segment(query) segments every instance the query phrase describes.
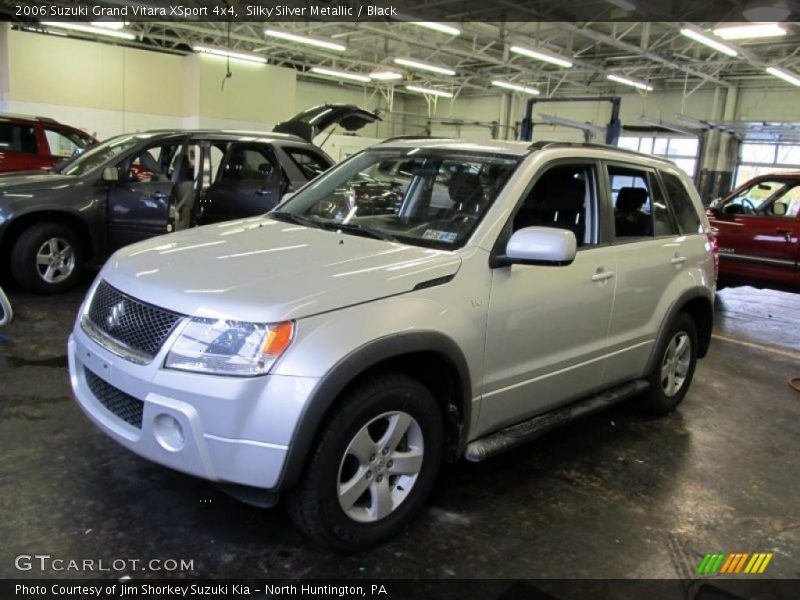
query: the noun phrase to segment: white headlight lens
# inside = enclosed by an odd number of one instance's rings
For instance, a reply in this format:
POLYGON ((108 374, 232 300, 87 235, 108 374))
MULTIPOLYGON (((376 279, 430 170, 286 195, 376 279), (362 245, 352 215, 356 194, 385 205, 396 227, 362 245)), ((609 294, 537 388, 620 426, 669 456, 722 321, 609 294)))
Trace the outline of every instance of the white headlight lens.
POLYGON ((291 322, 287 322, 270 325, 235 321, 195 318, 187 325, 168 353, 165 365, 168 368, 198 372, 237 376, 254 376, 267 373, 273 364, 288 346, 293 336, 293 326, 291 322))

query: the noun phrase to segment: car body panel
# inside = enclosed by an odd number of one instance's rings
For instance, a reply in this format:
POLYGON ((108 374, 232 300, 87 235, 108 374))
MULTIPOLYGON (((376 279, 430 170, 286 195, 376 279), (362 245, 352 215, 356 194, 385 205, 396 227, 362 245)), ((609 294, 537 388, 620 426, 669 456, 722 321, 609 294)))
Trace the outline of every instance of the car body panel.
POLYGON ((73 146, 78 146, 82 151, 98 142, 94 137, 78 129, 59 123, 54 120, 40 117, 17 116, 0 114, 0 126, 25 127, 31 131, 31 146, 24 151, 17 151, 6 149, 0 143, 0 173, 44 169, 52 167, 69 155, 60 154, 58 148, 51 148, 46 132, 52 132, 74 141, 73 146))

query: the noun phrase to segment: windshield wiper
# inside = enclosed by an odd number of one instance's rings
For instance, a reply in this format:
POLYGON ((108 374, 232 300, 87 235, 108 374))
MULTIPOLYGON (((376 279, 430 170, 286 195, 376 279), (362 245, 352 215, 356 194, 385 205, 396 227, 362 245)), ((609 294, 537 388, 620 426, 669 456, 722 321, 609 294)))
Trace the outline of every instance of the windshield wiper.
POLYGON ((396 237, 381 230, 354 223, 332 223, 324 223, 324 228, 334 230, 340 230, 344 232, 350 233, 387 241, 397 241, 396 237))
POLYGON ((320 223, 307 217, 293 213, 281 211, 268 212, 268 216, 274 217, 279 220, 286 221, 304 226, 316 228, 320 228, 320 223))

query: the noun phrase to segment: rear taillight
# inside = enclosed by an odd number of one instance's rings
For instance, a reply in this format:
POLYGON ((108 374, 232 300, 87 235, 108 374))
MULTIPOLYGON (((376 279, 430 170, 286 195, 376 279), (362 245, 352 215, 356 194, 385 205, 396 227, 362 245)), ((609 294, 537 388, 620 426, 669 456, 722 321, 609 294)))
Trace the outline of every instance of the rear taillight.
POLYGON ((714 262, 714 268, 715 280, 718 280, 719 268, 719 241, 717 237, 718 230, 714 228, 708 228, 706 232, 714 262))

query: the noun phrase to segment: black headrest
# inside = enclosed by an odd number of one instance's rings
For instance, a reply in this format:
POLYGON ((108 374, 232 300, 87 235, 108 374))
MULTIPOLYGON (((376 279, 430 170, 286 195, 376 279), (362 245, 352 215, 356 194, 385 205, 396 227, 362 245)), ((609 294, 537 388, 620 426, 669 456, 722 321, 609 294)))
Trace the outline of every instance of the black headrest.
POLYGON ((630 187, 622 187, 618 193, 616 204, 616 209, 622 211, 628 211, 630 212, 640 210, 646 202, 648 197, 647 189, 630 187))
POLYGON ((448 185, 448 190, 450 198, 455 204, 468 202, 478 197, 481 191, 479 175, 470 172, 462 171, 452 176, 448 185))

